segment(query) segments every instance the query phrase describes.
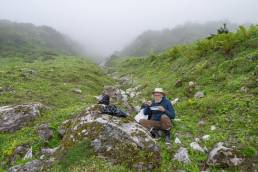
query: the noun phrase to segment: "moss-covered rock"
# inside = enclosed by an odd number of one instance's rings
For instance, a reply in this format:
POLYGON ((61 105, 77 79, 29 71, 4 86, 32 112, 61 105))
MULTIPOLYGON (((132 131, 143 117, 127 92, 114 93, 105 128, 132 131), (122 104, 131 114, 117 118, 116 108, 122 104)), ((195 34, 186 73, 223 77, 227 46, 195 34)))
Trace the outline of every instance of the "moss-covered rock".
POLYGON ((45 106, 40 103, 32 103, 28 104, 25 104, 13 106, 4 106, 0 107, 0 132, 13 132, 20 129, 30 122, 31 121, 40 115, 40 110, 44 108, 44 107, 45 106))
POLYGON ((159 148, 149 134, 147 130, 138 124, 134 122, 124 123, 121 118, 116 117, 100 113, 100 105, 95 105, 91 107, 86 109, 79 114, 74 118, 69 120, 69 122, 66 121, 64 125, 66 129, 62 142, 62 151, 66 151, 74 145, 80 142, 85 138, 90 140, 92 147, 97 154, 102 156, 106 158, 115 164, 124 164, 130 168, 145 169, 151 169, 159 167, 161 158, 160 155, 159 148))

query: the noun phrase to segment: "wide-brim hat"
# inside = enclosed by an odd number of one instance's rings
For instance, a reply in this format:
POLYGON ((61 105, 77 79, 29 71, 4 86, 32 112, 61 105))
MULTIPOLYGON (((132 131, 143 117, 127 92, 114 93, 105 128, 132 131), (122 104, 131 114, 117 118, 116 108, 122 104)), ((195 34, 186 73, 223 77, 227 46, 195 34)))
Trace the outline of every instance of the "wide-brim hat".
POLYGON ((166 94, 162 88, 155 88, 153 92, 152 91, 153 95, 155 93, 162 93, 165 97, 166 94))

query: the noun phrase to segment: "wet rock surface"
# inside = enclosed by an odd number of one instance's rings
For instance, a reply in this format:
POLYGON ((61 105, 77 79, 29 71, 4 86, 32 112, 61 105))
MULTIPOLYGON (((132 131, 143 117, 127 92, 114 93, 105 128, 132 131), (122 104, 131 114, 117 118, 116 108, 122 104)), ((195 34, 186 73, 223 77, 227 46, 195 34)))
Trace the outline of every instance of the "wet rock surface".
POLYGON ((187 149, 183 147, 180 147, 177 152, 174 156, 174 160, 176 160, 180 162, 184 162, 182 163, 187 164, 191 162, 189 157, 187 149))
POLYGON ((20 129, 26 125, 31 121, 40 115, 40 110, 44 108, 44 107, 45 106, 40 103, 32 103, 30 104, 25 104, 13 106, 4 106, 0 107, 0 132, 15 132, 15 131, 20 129))
POLYGON ((195 93, 194 97, 198 99, 201 98, 205 97, 204 96, 204 93, 201 91, 199 91, 195 93))
POLYGON ((214 147, 209 153, 207 163, 208 165, 217 166, 223 166, 221 167, 228 166, 237 166, 241 164, 243 160, 242 158, 238 158, 236 152, 237 151, 232 148, 226 147, 223 142, 218 142, 214 147))
POLYGON ((26 155, 30 148, 29 145, 25 144, 24 145, 20 145, 16 147, 12 154, 8 159, 8 165, 10 165, 15 164, 17 160, 19 160, 24 159, 25 155, 26 155))
POLYGON ((53 136, 53 132, 48 125, 49 124, 41 124, 38 129, 38 133, 41 138, 47 141, 51 139, 53 136))
POLYGON ((49 169, 50 165, 51 167, 52 161, 48 160, 34 160, 32 161, 31 161, 23 165, 19 165, 12 167, 8 169, 8 172, 36 172, 47 171, 51 170, 49 169))
POLYGON ((66 125, 66 130, 63 138, 62 145, 62 150, 66 150, 70 148, 70 147, 84 139, 89 139, 94 150, 97 154, 108 159, 113 163, 126 163, 128 167, 135 168, 142 170, 146 170, 155 168, 159 166, 161 157, 160 156, 159 147, 156 143, 151 137, 149 132, 144 128, 140 125, 134 122, 125 121, 121 118, 116 117, 100 113, 100 105, 95 105, 91 107, 86 109, 74 118, 66 122, 64 125, 66 125))

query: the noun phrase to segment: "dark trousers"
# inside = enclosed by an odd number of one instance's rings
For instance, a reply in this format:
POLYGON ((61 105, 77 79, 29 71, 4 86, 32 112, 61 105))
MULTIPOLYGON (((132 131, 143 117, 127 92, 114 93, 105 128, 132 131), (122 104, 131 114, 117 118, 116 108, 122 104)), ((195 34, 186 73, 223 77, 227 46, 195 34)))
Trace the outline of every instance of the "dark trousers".
POLYGON ((166 130, 170 130, 172 125, 171 123, 171 119, 166 115, 162 115, 160 119, 160 121, 153 120, 141 119, 139 122, 140 124, 148 129, 154 128, 159 129, 166 130))

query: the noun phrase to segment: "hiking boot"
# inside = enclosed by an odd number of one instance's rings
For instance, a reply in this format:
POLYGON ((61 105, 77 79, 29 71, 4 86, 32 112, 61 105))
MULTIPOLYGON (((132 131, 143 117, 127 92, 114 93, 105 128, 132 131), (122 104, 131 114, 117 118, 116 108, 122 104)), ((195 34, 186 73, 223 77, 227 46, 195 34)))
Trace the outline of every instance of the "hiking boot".
POLYGON ((158 130, 154 128, 151 128, 150 131, 152 138, 156 140, 156 139, 160 139, 159 138, 158 130))
POLYGON ((165 136, 165 142, 168 146, 169 145, 171 144, 170 131, 171 130, 164 130, 165 136))
POLYGON ((160 138, 161 136, 162 138, 163 131, 162 130, 158 130, 158 132, 157 132, 160 138))

